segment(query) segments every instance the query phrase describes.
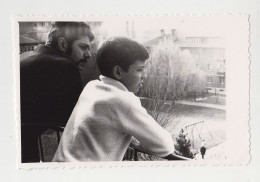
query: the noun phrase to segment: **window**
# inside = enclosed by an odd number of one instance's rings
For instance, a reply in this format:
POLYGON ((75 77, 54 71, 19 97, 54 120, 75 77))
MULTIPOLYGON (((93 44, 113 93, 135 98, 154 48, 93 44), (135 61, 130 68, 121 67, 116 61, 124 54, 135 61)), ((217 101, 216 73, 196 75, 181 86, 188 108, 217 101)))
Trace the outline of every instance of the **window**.
POLYGON ((225 70, 225 68, 223 64, 220 64, 219 67, 219 71, 224 72, 225 70))
POLYGON ((23 46, 20 46, 20 54, 23 53, 23 46))
POLYGON ((213 53, 211 49, 209 49, 208 52, 208 57, 211 58, 213 57, 213 53))
POLYGON ((30 47, 30 51, 34 51, 34 46, 32 44, 30 47))
POLYGON ((224 54, 224 50, 220 50, 219 54, 219 58, 224 58, 225 57, 224 54))
POLYGON ((223 84, 224 84, 224 77, 220 77, 220 83, 223 84))
POLYGON ((207 77, 207 82, 210 83, 212 83, 212 77, 210 76, 207 77))
POLYGON ((195 56, 196 58, 200 58, 200 53, 198 49, 196 50, 195 51, 195 56))
POLYGON ((201 39, 199 38, 193 38, 192 41, 192 43, 201 43, 201 39))
POLYGON ((208 64, 208 71, 211 71, 212 69, 212 68, 211 64, 208 64))

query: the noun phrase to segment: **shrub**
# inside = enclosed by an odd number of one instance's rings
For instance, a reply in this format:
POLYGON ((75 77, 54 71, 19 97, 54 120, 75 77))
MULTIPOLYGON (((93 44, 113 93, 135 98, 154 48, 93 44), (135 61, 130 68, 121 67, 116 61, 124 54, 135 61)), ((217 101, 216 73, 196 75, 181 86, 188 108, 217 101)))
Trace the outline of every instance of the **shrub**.
POLYGON ((174 146, 175 146, 175 154, 190 158, 193 158, 194 156, 190 149, 191 149, 191 144, 190 140, 186 138, 187 134, 185 134, 183 129, 181 129, 181 130, 178 137, 176 138, 176 142, 174 146))

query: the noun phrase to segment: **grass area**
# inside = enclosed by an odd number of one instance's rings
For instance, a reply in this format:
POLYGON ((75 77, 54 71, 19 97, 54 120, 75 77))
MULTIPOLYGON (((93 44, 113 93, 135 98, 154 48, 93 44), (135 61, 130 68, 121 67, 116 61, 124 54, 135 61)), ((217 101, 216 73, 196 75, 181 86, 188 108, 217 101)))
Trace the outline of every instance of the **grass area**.
POLYGON ((221 119, 225 120, 225 111, 217 109, 204 107, 198 106, 188 105, 180 104, 176 104, 172 107, 174 108, 171 114, 181 116, 198 118, 213 119, 211 118, 221 119))
POLYGON ((188 137, 191 141, 192 147, 192 152, 198 154, 201 144, 203 138, 206 142, 206 148, 210 148, 219 144, 226 140, 226 134, 225 130, 224 125, 226 118, 226 114, 225 110, 216 109, 190 105, 176 104, 173 111, 169 117, 173 117, 173 122, 169 125, 167 129, 171 132, 174 140, 178 135, 181 129, 185 129, 186 126, 194 124, 203 121, 203 123, 196 124, 196 126, 191 126, 186 129, 188 137))
POLYGON ((209 97, 207 99, 198 101, 198 102, 203 103, 215 104, 220 105, 226 105, 226 98, 224 97, 216 96, 213 96, 209 97))
MULTIPOLYGON (((179 134, 180 130, 184 128, 187 133, 187 137, 191 140, 192 147, 191 150, 194 154, 198 153, 203 139, 206 141, 206 148, 208 149, 219 144, 224 142, 226 139, 226 134, 224 126, 226 118, 226 111, 222 109, 203 107, 204 106, 189 105, 178 103, 173 104, 175 105, 162 105, 164 106, 159 108, 156 110, 160 110, 159 115, 157 121, 160 124, 165 128, 172 134, 173 140, 176 140, 176 138, 179 134), (186 131, 185 127, 192 124, 202 122, 193 127, 189 127, 186 131)), ((147 108, 149 113, 154 114, 152 111, 154 107, 151 100, 142 100, 143 107, 147 108)), ((150 158, 148 157, 145 159, 150 160, 150 158)))

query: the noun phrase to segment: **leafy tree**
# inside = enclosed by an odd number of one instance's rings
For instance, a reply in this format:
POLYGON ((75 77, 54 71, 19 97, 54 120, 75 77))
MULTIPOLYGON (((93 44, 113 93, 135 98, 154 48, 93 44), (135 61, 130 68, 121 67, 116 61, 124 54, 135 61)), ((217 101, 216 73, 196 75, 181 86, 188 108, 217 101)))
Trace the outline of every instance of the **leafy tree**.
POLYGON ((191 158, 195 157, 194 156, 190 149, 191 148, 191 144, 189 139, 186 138, 187 134, 185 134, 183 129, 181 129, 181 130, 178 137, 176 139, 176 144, 174 145, 175 147, 175 154, 176 154, 186 157, 191 158))

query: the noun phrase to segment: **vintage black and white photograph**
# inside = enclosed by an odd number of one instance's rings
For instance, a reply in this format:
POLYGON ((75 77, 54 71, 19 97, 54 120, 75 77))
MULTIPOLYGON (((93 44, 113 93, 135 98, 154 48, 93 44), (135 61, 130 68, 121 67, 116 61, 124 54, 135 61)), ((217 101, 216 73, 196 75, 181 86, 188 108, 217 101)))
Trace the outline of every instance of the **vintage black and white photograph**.
POLYGON ((236 88, 247 88, 248 81, 246 76, 237 83, 237 70, 242 64, 249 65, 247 51, 242 45, 248 46, 248 25, 245 16, 174 16, 160 17, 138 16, 136 17, 89 17, 77 19, 20 19, 16 21, 17 35, 16 67, 17 91, 17 116, 20 153, 18 163, 40 163, 63 164, 81 162, 110 162, 121 161, 120 165, 126 163, 144 162, 148 164, 157 161, 157 163, 206 164, 221 164, 246 163, 249 158, 248 114, 239 112, 235 106, 242 102, 248 104, 246 99, 236 97, 244 94, 244 89, 236 88))

